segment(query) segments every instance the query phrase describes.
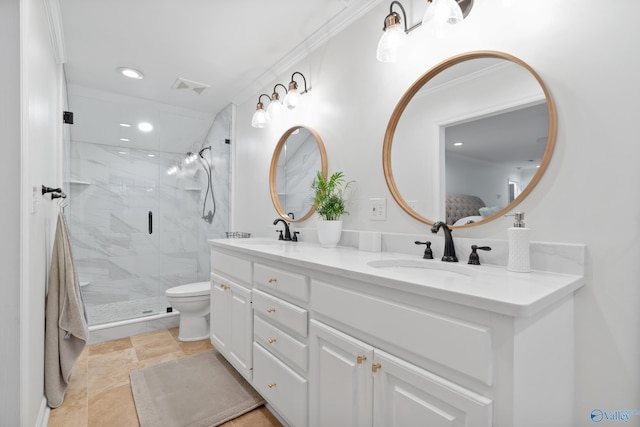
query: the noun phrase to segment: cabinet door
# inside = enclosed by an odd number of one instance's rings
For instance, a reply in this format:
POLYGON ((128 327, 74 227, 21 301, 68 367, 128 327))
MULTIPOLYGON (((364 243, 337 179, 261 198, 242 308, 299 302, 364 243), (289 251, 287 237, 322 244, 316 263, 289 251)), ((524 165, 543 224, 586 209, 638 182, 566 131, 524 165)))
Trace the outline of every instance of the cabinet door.
POLYGON ((229 298, 230 292, 229 282, 218 276, 212 274, 211 298, 210 301, 211 305, 210 318, 210 331, 212 344, 218 351, 224 355, 228 355, 228 346, 230 338, 230 322, 231 322, 229 298))
POLYGON ((251 291, 231 282, 228 294, 231 313, 230 316, 230 334, 228 344, 229 360, 246 378, 251 379, 252 359, 253 324, 252 322, 253 314, 251 304, 251 291))
POLYGON ((492 400, 482 396, 389 354, 376 349, 373 363, 380 365, 374 374, 374 427, 385 427, 390 426, 401 427, 418 426, 441 427, 488 427, 492 425, 492 400))
POLYGON ((348 426, 353 427, 372 425, 372 388, 373 384, 371 366, 374 348, 366 344, 313 319, 310 322, 310 366, 309 423, 310 427, 323 426, 348 426))

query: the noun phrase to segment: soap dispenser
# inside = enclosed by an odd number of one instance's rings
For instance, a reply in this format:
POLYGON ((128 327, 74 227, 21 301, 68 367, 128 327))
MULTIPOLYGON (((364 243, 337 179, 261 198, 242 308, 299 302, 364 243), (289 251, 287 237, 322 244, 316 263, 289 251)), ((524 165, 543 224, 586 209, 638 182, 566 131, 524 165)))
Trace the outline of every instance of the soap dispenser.
POLYGON ((507 269, 510 271, 519 272, 530 272, 530 228, 525 228, 524 219, 524 212, 516 212, 512 215, 504 215, 507 216, 515 216, 515 221, 512 227, 508 228, 508 242, 509 248, 507 269))

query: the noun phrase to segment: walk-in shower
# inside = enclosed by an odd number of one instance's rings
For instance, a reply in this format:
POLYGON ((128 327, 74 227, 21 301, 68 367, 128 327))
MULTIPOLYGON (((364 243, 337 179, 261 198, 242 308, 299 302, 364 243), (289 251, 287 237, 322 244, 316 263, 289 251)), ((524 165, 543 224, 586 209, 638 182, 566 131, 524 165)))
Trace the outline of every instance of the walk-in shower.
POLYGON ((81 92, 70 95, 70 105, 76 119, 70 135, 70 192, 68 212, 74 257, 90 326, 101 325, 166 313, 168 307, 164 294, 166 289, 189 282, 209 280, 209 256, 208 239, 223 237, 228 229, 229 199, 230 128, 232 109, 228 108, 214 117, 190 116, 156 107, 152 116, 144 119, 155 123, 154 135, 131 132, 125 125, 144 115, 147 109, 125 104, 125 97, 92 98, 81 92), (186 162, 184 155, 189 152, 197 154, 197 162, 186 162), (116 128, 117 132, 105 131, 109 126, 116 128))

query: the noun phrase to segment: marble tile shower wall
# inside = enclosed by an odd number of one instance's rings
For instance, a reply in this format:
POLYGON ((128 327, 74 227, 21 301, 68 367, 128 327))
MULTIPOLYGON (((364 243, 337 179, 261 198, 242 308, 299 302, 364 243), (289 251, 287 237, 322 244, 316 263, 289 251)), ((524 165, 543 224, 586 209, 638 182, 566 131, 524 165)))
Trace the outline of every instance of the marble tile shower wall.
MULTIPOLYGON (((216 197, 216 217, 211 225, 202 220, 202 204, 207 186, 206 172, 198 165, 172 176, 167 175, 166 170, 184 157, 184 153, 151 152, 106 145, 71 141, 71 174, 69 218, 75 262, 83 294, 91 325, 91 308, 101 305, 140 300, 146 302, 141 311, 161 312, 165 310, 164 291, 170 287, 195 281, 208 280, 209 264, 207 238, 222 237, 228 228, 229 148, 212 144, 211 158, 214 164, 214 193, 216 197), (153 234, 148 233, 148 212, 153 211, 153 234)), ((206 210, 211 208, 211 195, 206 210)))

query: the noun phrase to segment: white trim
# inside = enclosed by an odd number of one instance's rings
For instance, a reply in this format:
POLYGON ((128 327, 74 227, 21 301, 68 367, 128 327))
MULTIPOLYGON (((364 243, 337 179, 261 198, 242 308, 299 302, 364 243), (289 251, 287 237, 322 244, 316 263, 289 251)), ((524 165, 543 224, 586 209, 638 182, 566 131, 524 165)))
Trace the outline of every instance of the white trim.
POLYGON ((43 394, 38 414, 38 417, 36 421, 35 427, 47 427, 51 411, 48 405, 48 402, 45 396, 43 394))
POLYGON ((21 102, 20 111, 20 201, 19 209, 20 233, 20 317, 19 323, 20 337, 19 349, 20 355, 19 377, 20 379, 19 398, 21 424, 27 419, 28 399, 28 389, 25 385, 29 376, 29 367, 27 363, 28 341, 29 332, 25 318, 29 314, 26 288, 29 282, 29 273, 27 261, 29 257, 29 227, 30 211, 28 207, 32 194, 30 187, 29 170, 29 141, 28 136, 29 100, 28 93, 30 72, 28 72, 29 64, 26 52, 29 42, 29 9, 31 2, 25 1, 20 1, 20 98, 21 102))

